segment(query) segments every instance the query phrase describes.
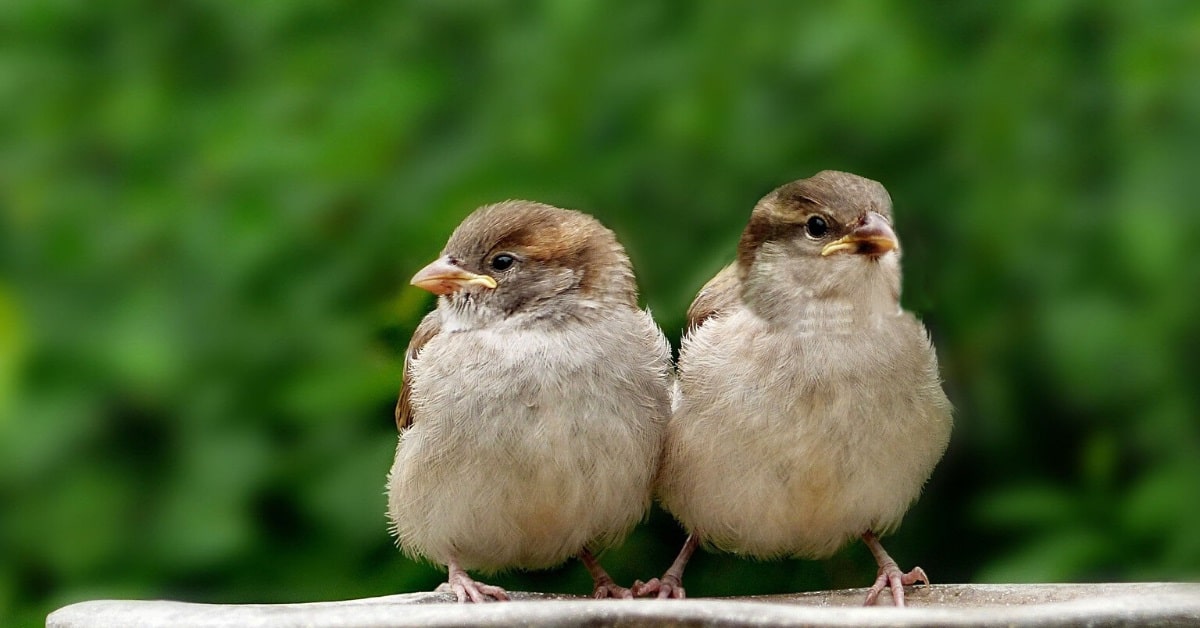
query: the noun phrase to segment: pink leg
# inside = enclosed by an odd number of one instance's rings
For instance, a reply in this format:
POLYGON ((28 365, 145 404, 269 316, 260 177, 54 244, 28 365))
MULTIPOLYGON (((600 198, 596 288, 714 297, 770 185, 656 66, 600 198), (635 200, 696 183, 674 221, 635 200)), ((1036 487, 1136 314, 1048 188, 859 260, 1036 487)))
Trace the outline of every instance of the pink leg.
POLYGON ((452 591, 456 596, 459 603, 473 602, 480 603, 494 601, 508 601, 509 597, 506 591, 499 587, 475 581, 458 565, 457 560, 452 559, 448 565, 448 581, 438 587, 438 591, 452 591))
POLYGON ((634 583, 633 594, 639 597, 655 595, 659 598, 669 598, 682 599, 686 597, 685 591, 682 585, 682 576, 687 563, 697 547, 699 542, 698 537, 694 534, 689 536, 676 559, 661 579, 654 578, 647 582, 643 583, 639 581, 634 583))
POLYGON ((929 580, 922 568, 916 567, 906 573, 902 572, 895 561, 887 554, 876 536, 872 531, 868 530, 861 536, 873 555, 878 565, 878 575, 876 581, 870 589, 865 602, 866 606, 874 605, 885 586, 891 589, 894 605, 898 607, 905 607, 905 595, 903 587, 920 582, 929 585, 929 580))
POLYGON ((594 581, 593 597, 597 599, 612 598, 620 598, 631 599, 633 595, 630 589, 617 585, 602 567, 590 550, 584 548, 578 556, 588 570, 594 581))

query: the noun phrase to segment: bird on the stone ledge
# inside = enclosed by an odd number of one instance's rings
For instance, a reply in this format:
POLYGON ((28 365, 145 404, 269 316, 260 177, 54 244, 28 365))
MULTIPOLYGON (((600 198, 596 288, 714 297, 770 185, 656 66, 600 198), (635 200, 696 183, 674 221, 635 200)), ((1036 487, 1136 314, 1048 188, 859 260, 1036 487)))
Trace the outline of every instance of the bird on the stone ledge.
POLYGON ((629 589, 616 585, 592 553, 621 540, 648 510, 670 404, 670 346, 648 311, 638 310, 635 279, 629 259, 613 233, 587 214, 527 201, 508 201, 478 208, 456 228, 438 259, 416 273, 411 284, 438 294, 437 306, 417 325, 406 354, 402 387, 394 416, 401 436, 388 481, 390 526, 403 552, 448 566, 448 581, 438 589, 452 591, 461 603, 509 599, 504 589, 471 579, 465 570, 542 569, 578 556, 594 578, 594 597, 631 597, 629 589))
POLYGON ((633 586, 635 594, 683 598, 682 570, 698 544, 756 558, 827 557, 855 537, 863 538, 878 564, 878 575, 865 600, 869 606, 889 586, 896 606, 904 605, 904 585, 929 581, 921 567, 903 573, 877 537, 896 528, 947 447, 952 422, 950 405, 941 387, 935 351, 924 325, 900 306, 899 244, 891 224, 892 200, 879 182, 844 172, 827 171, 777 188, 758 202, 739 241, 737 259, 704 286, 690 307, 678 365, 679 399, 669 426, 657 491, 662 504, 690 534, 676 561, 662 577, 633 586))

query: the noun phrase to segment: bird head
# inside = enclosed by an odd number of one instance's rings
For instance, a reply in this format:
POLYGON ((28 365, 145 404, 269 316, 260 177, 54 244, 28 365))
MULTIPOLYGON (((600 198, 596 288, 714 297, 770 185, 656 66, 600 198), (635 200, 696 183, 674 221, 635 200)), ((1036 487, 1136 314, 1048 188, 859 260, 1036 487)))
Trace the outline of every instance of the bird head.
POLYGON ((439 296, 439 307, 472 321, 472 327, 516 315, 550 319, 584 315, 587 303, 623 303, 636 307, 636 288, 630 263, 614 234, 589 215, 530 201, 513 200, 481 207, 468 216, 452 234, 439 258, 417 272, 410 283, 439 296))
POLYGON ((899 288, 899 241, 891 225, 892 203, 887 190, 878 182, 845 172, 823 171, 811 177, 786 184, 772 191, 756 204, 738 246, 738 274, 743 283, 743 295, 779 297, 781 293, 802 293, 807 296, 844 295, 883 284, 897 297, 899 288))

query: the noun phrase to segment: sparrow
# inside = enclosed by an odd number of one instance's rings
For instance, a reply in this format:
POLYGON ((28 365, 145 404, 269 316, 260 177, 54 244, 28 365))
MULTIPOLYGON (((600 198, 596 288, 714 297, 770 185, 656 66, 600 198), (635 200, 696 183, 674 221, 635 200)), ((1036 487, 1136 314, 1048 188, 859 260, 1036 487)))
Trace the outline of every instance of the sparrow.
POLYGON ((778 187, 757 203, 741 236, 735 260, 703 286, 688 311, 688 326, 680 346, 677 406, 668 425, 661 470, 655 485, 658 498, 690 534, 681 553, 662 578, 634 585, 635 594, 683 598, 682 570, 698 544, 754 558, 826 558, 856 536, 866 542, 880 569, 865 601, 870 606, 888 586, 896 606, 904 605, 904 585, 929 581, 921 567, 903 573, 881 545, 878 537, 896 528, 946 449, 951 428, 951 407, 942 389, 934 347, 924 326, 900 305, 900 245, 892 226, 892 200, 882 184, 845 172, 827 171, 778 187))
POLYGON ((649 312, 637 309, 638 292, 630 260, 612 232, 590 215, 530 201, 511 200, 478 208, 454 230, 439 258, 417 272, 410 283, 437 295, 437 306, 418 324, 405 355, 402 387, 394 414, 400 439, 387 482, 389 526, 403 553, 447 566, 448 580, 438 590, 452 590, 460 603, 507 600, 504 589, 471 579, 466 570, 544 569, 578 556, 594 578, 594 597, 632 597, 629 589, 614 584, 593 553, 621 540, 649 509, 666 423, 670 414, 671 358, 668 342, 649 312))

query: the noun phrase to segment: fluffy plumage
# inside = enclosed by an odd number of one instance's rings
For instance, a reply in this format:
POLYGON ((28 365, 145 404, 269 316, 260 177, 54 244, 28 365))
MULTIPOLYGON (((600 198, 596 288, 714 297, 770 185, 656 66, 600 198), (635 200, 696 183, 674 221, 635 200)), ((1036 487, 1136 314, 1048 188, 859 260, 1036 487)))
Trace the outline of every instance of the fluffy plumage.
MULTIPOLYGON (((875 534, 895 529, 945 450, 951 425, 950 406, 941 389, 935 353, 923 325, 899 306, 900 275, 898 243, 891 229, 891 199, 880 184, 851 174, 826 171, 776 189, 757 204, 739 243, 737 260, 703 287, 692 306, 680 356, 678 406, 670 423, 657 492, 663 504, 693 536, 671 572, 639 592, 681 597, 682 568, 698 540, 721 550, 759 558, 828 556, 854 537, 861 536, 876 550, 875 534)), ((897 602, 902 604, 902 590, 881 559, 881 571, 897 602)))
POLYGON ((505 598, 502 590, 469 580, 463 569, 549 568, 579 554, 597 581, 596 595, 627 595, 608 578, 590 553, 621 539, 643 516, 648 507, 669 405, 670 354, 666 340, 647 312, 636 309, 636 286, 629 261, 613 233, 585 214, 522 200, 481 207, 456 229, 439 259, 418 273, 413 282, 440 294, 437 307, 418 326, 406 356, 404 381, 395 415, 402 434, 388 482, 389 514, 398 543, 406 553, 450 566, 450 585, 463 599, 505 598))

